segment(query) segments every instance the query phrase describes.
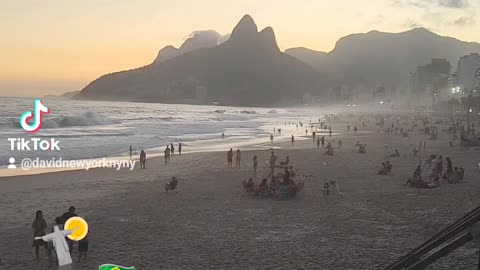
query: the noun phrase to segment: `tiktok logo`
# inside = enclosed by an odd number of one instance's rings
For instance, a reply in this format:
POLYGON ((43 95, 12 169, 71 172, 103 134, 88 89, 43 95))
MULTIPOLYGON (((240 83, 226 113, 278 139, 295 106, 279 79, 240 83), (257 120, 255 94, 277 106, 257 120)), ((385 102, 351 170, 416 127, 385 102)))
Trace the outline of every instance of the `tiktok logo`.
POLYGON ((34 108, 33 112, 31 111, 27 111, 22 114, 20 118, 20 124, 23 129, 30 133, 34 133, 40 130, 40 129, 42 125, 42 117, 43 113, 48 114, 50 113, 50 109, 43 105, 40 99, 35 99, 34 102, 34 108), (31 125, 27 122, 33 118, 34 121, 31 125))

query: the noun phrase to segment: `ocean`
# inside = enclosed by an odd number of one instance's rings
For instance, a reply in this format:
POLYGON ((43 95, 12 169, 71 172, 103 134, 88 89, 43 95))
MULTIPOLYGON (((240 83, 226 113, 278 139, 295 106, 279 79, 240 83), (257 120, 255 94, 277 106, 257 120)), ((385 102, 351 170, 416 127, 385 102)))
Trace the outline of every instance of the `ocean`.
POLYGON ((149 157, 161 154, 167 144, 173 143, 177 149, 179 141, 183 143, 183 152, 227 150, 231 147, 260 144, 268 141, 274 127, 284 129, 283 135, 275 137, 275 140, 288 140, 292 134, 304 134, 304 129, 298 131, 294 125, 285 125, 285 122, 302 121, 306 123, 312 121, 318 122, 319 112, 310 108, 269 108, 214 106, 175 104, 95 101, 49 99, 42 99, 43 104, 50 109, 50 114, 44 116, 41 130, 33 134, 29 134, 20 127, 19 118, 23 112, 33 110, 33 98, 0 98, 0 166, 9 165, 9 158, 13 157, 18 161, 24 158, 36 158, 45 159, 54 157, 69 160, 124 156, 128 155, 131 145, 136 156, 143 148, 149 157), (8 138, 23 138, 28 139, 33 137, 44 139, 54 138, 59 141, 60 151, 24 151, 12 150, 8 138), (223 131, 225 138, 220 137, 223 131))

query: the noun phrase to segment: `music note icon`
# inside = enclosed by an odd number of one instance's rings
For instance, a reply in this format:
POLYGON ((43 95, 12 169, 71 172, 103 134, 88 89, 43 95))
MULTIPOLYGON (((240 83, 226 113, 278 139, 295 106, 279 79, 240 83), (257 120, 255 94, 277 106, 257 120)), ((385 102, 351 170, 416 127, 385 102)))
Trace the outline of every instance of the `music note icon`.
POLYGON ((20 118, 20 124, 23 129, 30 133, 34 133, 41 129, 43 118, 43 113, 48 114, 50 113, 50 109, 44 105, 42 103, 40 99, 35 99, 34 102, 34 108, 33 112, 31 111, 27 111, 22 114, 20 118), (34 120, 32 124, 27 123, 33 118, 33 120, 34 120))

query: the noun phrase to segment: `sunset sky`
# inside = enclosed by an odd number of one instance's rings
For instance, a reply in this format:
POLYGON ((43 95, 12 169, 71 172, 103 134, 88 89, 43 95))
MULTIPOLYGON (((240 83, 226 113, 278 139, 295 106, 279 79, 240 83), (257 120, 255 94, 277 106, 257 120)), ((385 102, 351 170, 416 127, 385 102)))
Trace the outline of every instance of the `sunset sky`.
POLYGON ((151 0, 0 0, 0 96, 40 96, 46 94, 55 94, 82 89, 85 85, 103 74, 141 66, 151 63, 160 49, 167 45, 180 46, 182 42, 192 31, 213 29, 222 34, 228 34, 244 14, 251 14, 260 29, 272 25, 281 49, 300 46, 323 51, 331 51, 340 37, 353 33, 367 32, 373 29, 388 32, 399 32, 422 26, 442 35, 452 36, 462 40, 480 42, 480 21, 476 21, 480 12, 480 0, 371 0, 367 1, 349 0, 298 0, 294 1, 272 0, 202 0, 179 0, 173 1, 151 0))

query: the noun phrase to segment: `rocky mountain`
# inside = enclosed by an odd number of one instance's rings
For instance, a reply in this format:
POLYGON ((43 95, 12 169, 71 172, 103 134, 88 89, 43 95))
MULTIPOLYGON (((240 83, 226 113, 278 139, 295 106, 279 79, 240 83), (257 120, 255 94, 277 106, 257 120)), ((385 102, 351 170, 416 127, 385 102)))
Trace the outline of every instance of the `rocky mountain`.
POLYGON ((423 28, 417 28, 412 30, 400 33, 389 33, 374 31, 362 34, 353 34, 340 39, 332 51, 325 53, 302 48, 286 49, 286 53, 296 57, 320 71, 343 82, 349 83, 360 82, 372 84, 381 83, 388 87, 408 87, 410 72, 414 72, 417 66, 430 63, 432 58, 446 58, 455 70, 459 57, 473 52, 480 52, 480 43, 466 42, 449 37, 441 36, 423 28))
MULTIPOLYGON (((193 102, 209 103, 216 100, 222 104, 252 106, 267 106, 281 103, 286 100, 299 102, 305 94, 321 95, 329 81, 313 68, 294 57, 281 52, 278 47, 273 29, 268 27, 259 32, 254 21, 249 15, 245 15, 233 30, 228 41, 213 47, 206 47, 186 52, 169 59, 164 58, 149 65, 132 70, 118 72, 102 76, 89 84, 81 91, 78 97, 88 99, 141 101, 154 102, 193 102)), ((164 50, 162 56, 175 51, 171 49, 164 50)))

